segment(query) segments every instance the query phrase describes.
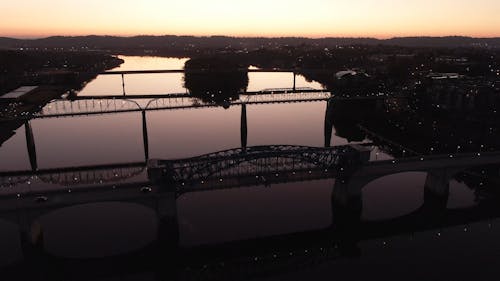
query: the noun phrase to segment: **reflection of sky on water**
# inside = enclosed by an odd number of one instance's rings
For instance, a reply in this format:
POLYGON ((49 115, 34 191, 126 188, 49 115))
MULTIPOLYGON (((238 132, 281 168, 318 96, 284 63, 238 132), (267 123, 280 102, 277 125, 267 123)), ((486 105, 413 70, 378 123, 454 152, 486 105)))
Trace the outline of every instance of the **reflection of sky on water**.
MULTIPOLYGON (((184 194, 177 199, 181 245, 206 244, 319 229, 329 226, 336 217, 332 210, 332 193, 335 179, 248 187, 237 189, 184 194)), ((39 169, 144 161, 144 139, 141 112, 96 116, 31 120, 39 169)), ((107 255, 127 250, 133 240, 141 247, 151 242, 156 234, 157 222, 151 210, 136 206, 111 203, 107 205, 77 205, 46 216, 37 222, 34 230, 45 231, 44 246, 60 256, 92 256, 107 255), (109 243, 109 237, 119 238, 109 243), (105 252, 96 254, 95 249, 105 252)), ((146 118, 150 158, 172 159, 190 157, 241 146, 241 106, 227 108, 206 108, 193 110, 147 111, 146 118)), ((287 144, 320 147, 324 145, 326 102, 308 102, 310 103, 247 105, 248 146, 287 144)), ((409 172, 379 178, 368 184, 362 192, 363 219, 374 221, 405 216, 420 208, 424 202, 425 172, 409 172)), ((126 89, 129 94, 184 92, 182 75, 126 75, 126 89)), ((0 147, 0 170, 30 170, 24 125, 0 147)), ((18 228, 0 220, 0 248, 3 252, 0 266, 20 258, 18 228)), ((126 57, 126 62, 118 70, 182 68, 185 59, 138 57, 126 57)), ((288 73, 250 73, 249 90, 291 87, 292 75, 288 73)), ((474 192, 463 183, 452 179, 447 206, 449 210, 476 205, 474 192)), ((99 76, 82 91, 80 95, 121 93, 121 76, 99 76)), ((389 262, 398 249, 389 254, 377 248, 379 240, 359 243, 365 248, 386 256, 389 262)), ((36 191, 35 185, 51 185, 41 179, 18 185, 23 190, 36 191)), ((331 146, 348 144, 347 139, 337 136, 333 127, 331 146)), ((392 246, 420 248, 395 238, 391 238, 392 246)), ((296 87, 319 87, 314 83, 308 83, 298 75, 296 87)), ((372 159, 388 159, 386 155, 374 149, 372 159)), ((62 184, 52 183, 52 190, 68 188, 62 184)), ((134 179, 146 180, 146 172, 142 171, 134 179)), ((460 238, 453 227, 448 233, 460 238)), ((429 231, 422 236, 433 236, 429 231)))
MULTIPOLYGON (((151 94, 186 93, 184 86, 184 75, 180 73, 174 73, 172 74, 137 74, 124 76, 125 86, 125 90, 128 95, 151 94)), ((159 57, 148 57, 118 56, 126 61, 120 67, 113 69, 117 71, 134 70, 152 70, 183 69, 186 59, 169 58, 159 57)), ((293 73, 249 73, 249 80, 248 91, 258 91, 270 88, 293 88, 293 73)), ((80 96, 111 95, 123 93, 121 75, 101 75, 94 80, 88 83, 79 93, 80 96)), ((317 89, 324 88, 318 82, 307 82, 303 76, 296 75, 296 87, 309 87, 317 89)))

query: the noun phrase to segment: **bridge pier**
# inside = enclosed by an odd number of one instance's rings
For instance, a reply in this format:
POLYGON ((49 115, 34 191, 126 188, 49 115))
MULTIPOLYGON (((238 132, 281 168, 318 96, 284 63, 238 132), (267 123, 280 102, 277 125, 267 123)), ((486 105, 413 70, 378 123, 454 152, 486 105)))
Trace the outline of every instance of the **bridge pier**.
POLYGON ((331 199, 332 211, 332 225, 335 233, 339 235, 340 244, 339 249, 342 256, 351 257, 356 257, 360 255, 360 250, 357 245, 359 241, 362 209, 362 188, 372 179, 363 177, 356 176, 356 171, 363 165, 369 161, 370 155, 370 150, 362 146, 356 145, 350 145, 351 149, 345 156, 341 164, 341 167, 336 177, 331 199))
POLYGON ((333 193, 333 199, 335 204, 346 207, 351 205, 352 201, 360 201, 362 189, 370 180, 363 177, 359 177, 354 174, 358 169, 358 168, 369 161, 370 154, 370 150, 360 145, 350 145, 352 151, 346 154, 342 160, 341 167, 336 177, 333 193))
POLYGON ((242 148, 246 148, 247 146, 247 140, 248 136, 247 127, 247 119, 246 104, 242 104, 241 107, 241 117, 240 128, 241 146, 242 148))
POLYGON ((170 266, 174 265, 177 260, 177 256, 179 249, 179 229, 176 200, 177 196, 175 192, 169 191, 171 192, 162 193, 158 201, 158 207, 157 211, 158 219, 158 246, 157 250, 161 257, 166 257, 164 261, 168 262, 170 266))
POLYGON ((326 147, 330 147, 331 145, 331 141, 333 130, 333 108, 332 104, 329 99, 327 103, 325 115, 324 128, 324 146, 326 147))
POLYGON ((124 74, 121 74, 122 84, 122 88, 123 96, 127 96, 126 95, 125 87, 124 74))
POLYGON ((352 202, 357 202, 361 200, 362 193, 362 189, 368 182, 352 178, 349 179, 337 178, 334 185, 332 196, 332 202, 339 206, 343 206, 347 208, 352 205, 352 202))
POLYGON ((449 182, 452 176, 448 170, 444 169, 438 170, 432 170, 427 173, 425 184, 425 190, 437 196, 442 197, 447 197, 449 193, 449 182))
POLYGON ((158 188, 157 207, 156 209, 158 220, 157 250, 160 256, 165 257, 167 263, 162 265, 173 266, 177 260, 176 258, 179 248, 179 229, 177 211, 177 191, 175 182, 168 168, 162 169, 158 160, 148 160, 148 176, 152 184, 158 188))
POLYGON ((146 112, 144 109, 142 112, 142 121, 143 137, 143 141, 144 153, 145 161, 148 161, 149 157, 149 149, 148 132, 147 125, 146 112))
POLYGON ((427 212, 437 214, 441 211, 446 209, 449 196, 449 182, 455 173, 455 171, 451 171, 446 169, 441 169, 437 170, 432 170, 427 173, 426 181, 424 188, 424 208, 427 212))
POLYGON ((338 247, 341 255, 347 257, 356 257, 360 255, 360 250, 357 244, 358 244, 360 235, 360 229, 362 209, 362 199, 361 194, 353 194, 349 191, 351 186, 346 181, 340 180, 336 180, 331 199, 332 217, 332 230, 339 238, 339 243, 338 247))

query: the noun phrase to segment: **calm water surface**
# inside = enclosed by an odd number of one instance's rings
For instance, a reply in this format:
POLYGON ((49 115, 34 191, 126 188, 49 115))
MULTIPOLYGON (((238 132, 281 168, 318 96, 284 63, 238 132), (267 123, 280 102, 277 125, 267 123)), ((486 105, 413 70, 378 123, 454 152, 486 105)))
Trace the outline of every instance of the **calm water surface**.
MULTIPOLYGON (((37 170, 114 164, 143 163, 149 159, 181 159, 234 148, 242 147, 242 106, 232 106, 227 109, 221 107, 186 110, 158 111, 147 112, 144 121, 141 112, 64 118, 30 120, 35 146, 37 170), (148 131, 145 139, 143 123, 148 131)), ((320 179, 302 182, 287 183, 183 194, 177 200, 180 246, 189 247, 309 231, 318 231, 329 227, 337 216, 332 207, 332 193, 337 179, 320 179)), ((37 219, 31 227, 34 236, 43 235, 43 249, 52 255, 65 258, 81 258, 111 256, 141 249, 156 239, 159 228, 155 212, 138 204, 123 203, 117 202, 103 202, 71 206, 50 212, 37 219)), ((497 241, 498 227, 491 227, 491 222, 470 226, 465 234, 462 226, 424 231, 413 236, 399 235, 385 239, 368 240, 359 244, 362 253, 359 259, 325 263, 302 271, 296 276, 281 276, 285 279, 304 280, 297 276, 305 277, 335 276, 329 266, 333 266, 341 276, 348 276, 348 270, 358 267, 380 274, 380 267, 397 267, 396 276, 406 267, 411 272, 419 272, 408 265, 415 262, 435 268, 439 258, 457 260, 456 254, 483 255, 475 249, 489 249, 484 255, 495 255, 500 247, 497 241), (429 255, 434 247, 440 253, 434 258, 429 255), (472 251, 466 253, 463 246, 472 251)), ((247 106, 247 147, 282 144, 318 147, 325 146, 325 129, 326 101, 307 103, 254 105, 247 106)), ((369 183, 362 191, 362 220, 370 222, 385 221, 413 214, 425 204, 424 188, 427 172, 405 172, 379 178, 369 183)), ((183 74, 125 75, 126 94, 184 93, 183 74)), ((32 169, 33 156, 29 152, 25 126, 20 126, 10 139, 0 146, 0 171, 28 171, 32 169)), ((0 220, 0 265, 7 265, 23 259, 19 227, 7 220, 0 220)), ((182 69, 186 59, 123 56, 125 63, 114 70, 182 69)), ((25 180, 12 187, 2 187, 1 194, 35 193, 38 188, 58 190, 66 190, 76 184, 57 178, 46 179, 40 177, 25 180)), ((445 209, 456 210, 473 207, 477 204, 475 194, 464 182, 452 179, 445 209)), ((291 87, 292 73, 250 73, 248 91, 276 88, 291 87)), ((122 94, 121 76, 100 76, 89 84, 77 95, 86 96, 122 94)), ((117 177, 113 184, 147 181, 147 172, 140 167, 130 175, 117 177)), ((371 143, 370 138, 354 142, 337 135, 334 125, 331 141, 332 146, 353 143, 371 143)), ((297 86, 321 89, 321 85, 298 76, 297 86)), ((391 159, 392 157, 373 146, 371 160, 391 159)), ((159 280, 147 272, 140 276, 123 274, 132 280, 159 280)))
MULTIPOLYGON (((183 74, 136 74, 132 75, 125 75, 124 79, 125 83, 125 92, 129 95, 152 94, 186 93, 184 82, 183 74)), ((113 70, 119 71, 132 70, 150 70, 183 69, 187 59, 148 57, 118 56, 126 62, 113 70)), ((249 73, 249 83, 246 91, 258 91, 271 88, 289 88, 293 87, 293 73, 249 73)), ((121 76, 117 75, 101 75, 87 85, 79 94, 83 96, 108 95, 119 94, 123 93, 121 76)), ((316 89, 323 89, 322 85, 316 82, 308 81, 302 76, 297 76, 296 81, 296 87, 308 87, 316 89)))

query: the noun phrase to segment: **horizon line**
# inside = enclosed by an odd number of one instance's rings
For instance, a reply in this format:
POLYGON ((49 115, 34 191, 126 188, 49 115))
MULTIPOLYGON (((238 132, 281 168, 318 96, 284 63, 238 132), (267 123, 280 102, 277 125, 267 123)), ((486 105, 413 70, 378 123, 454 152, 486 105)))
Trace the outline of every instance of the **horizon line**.
POLYGON ((364 39, 387 40, 402 38, 460 38, 483 39, 493 39, 500 38, 500 35, 496 36, 483 36, 479 37, 467 35, 442 35, 438 36, 432 35, 416 35, 396 36, 386 37, 364 36, 324 36, 320 37, 296 36, 291 35, 287 36, 249 36, 227 35, 214 34, 212 35, 187 35, 165 34, 159 35, 147 34, 125 35, 114 35, 106 34, 102 35, 92 34, 87 34, 85 35, 58 35, 36 36, 16 36, 0 35, 1 38, 21 40, 37 40, 58 37, 66 37, 70 38, 85 37, 110 37, 125 38, 148 37, 165 37, 169 36, 176 37, 189 37, 202 38, 225 37, 229 38, 252 39, 262 38, 265 39, 281 39, 286 38, 309 39, 313 40, 330 39, 364 39))

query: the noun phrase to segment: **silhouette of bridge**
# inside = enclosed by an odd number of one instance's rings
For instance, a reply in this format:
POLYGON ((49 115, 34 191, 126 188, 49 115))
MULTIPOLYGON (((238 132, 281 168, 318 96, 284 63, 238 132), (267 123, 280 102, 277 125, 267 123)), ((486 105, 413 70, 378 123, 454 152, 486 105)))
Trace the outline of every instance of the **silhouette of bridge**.
POLYGON ((86 166, 50 169, 3 172, 0 172, 0 195, 4 195, 8 192, 19 194, 20 190, 14 187, 24 184, 31 185, 29 192, 39 192, 38 188, 43 190, 43 184, 52 184, 60 187, 71 188, 82 186, 99 185, 113 183, 122 183, 128 179, 130 179, 146 173, 146 162, 136 162, 130 163, 103 165, 86 166), (42 186, 37 186, 37 182, 42 183, 42 186))
POLYGON ((477 154, 436 155, 427 157, 380 161, 369 161, 369 151, 362 146, 356 145, 321 148, 294 146, 281 146, 275 145, 232 149, 191 158, 174 160, 149 160, 147 170, 143 162, 123 164, 1 173, 0 180, 3 186, 0 195, 9 201, 13 199, 14 205, 5 203, 0 204, 0 209, 16 211, 22 201, 28 206, 46 208, 56 201, 58 206, 75 204, 74 200, 49 200, 42 205, 37 205, 37 198, 41 196, 49 197, 53 194, 69 198, 77 198, 80 191, 85 193, 85 200, 93 201, 101 201, 100 192, 104 191, 109 201, 113 198, 106 187, 129 192, 133 201, 138 196, 137 191, 162 194, 173 193, 174 198, 184 193, 189 192, 258 185, 268 185, 280 182, 303 181, 325 178, 336 178, 334 195, 340 204, 348 204, 349 199, 360 195, 362 188, 373 180, 387 175, 410 171, 424 171, 428 173, 426 184, 427 189, 438 195, 447 194, 448 182, 457 173, 471 167, 500 163, 500 152, 477 154), (26 184, 31 181, 28 187, 16 189, 16 185, 26 184), (36 188, 37 181, 45 183, 36 188), (47 183, 55 185, 47 187, 47 183))
MULTIPOLYGON (((35 136, 30 121, 26 120, 24 122, 27 149, 31 170, 23 171, 14 171, 0 172, 0 175, 10 175, 10 179, 2 178, 0 180, 0 185, 8 186, 18 183, 28 182, 31 176, 40 174, 46 172, 49 174, 58 169, 56 169, 39 171, 38 163, 37 160, 35 136)), ((331 141, 333 132, 332 113, 331 99, 326 105, 324 131, 325 144, 323 145, 327 148, 331 146, 331 141)), ((147 111, 141 111, 142 135, 144 155, 144 162, 140 165, 144 166, 146 162, 150 159, 149 152, 149 139, 148 132, 147 111)), ((241 141, 241 148, 246 150, 248 137, 247 120, 247 105, 242 103, 241 108, 240 133, 241 141)), ((68 174, 68 182, 70 182, 72 178, 83 179, 83 176, 68 174)), ((313 150, 309 148, 301 148, 305 151, 316 152, 320 150, 320 148, 316 148, 313 150)), ((127 166, 128 164, 115 164, 106 166, 119 168, 123 165, 127 166)), ((81 170, 87 170, 93 167, 81 167, 81 170)), ((299 161, 294 160, 293 165, 298 165, 299 161)), ((262 163, 257 163, 256 165, 265 165, 262 163)), ((269 176, 264 181, 269 181, 269 176)), ((363 145, 369 145, 369 143, 363 143, 363 145)), ((94 167, 100 169, 101 166, 94 167)), ((258 160, 262 162, 264 160, 258 160)))
MULTIPOLYGON (((68 190, 71 180, 57 183, 69 184, 62 189, 26 193, 19 196, 0 196, 0 217, 12 221, 18 220, 25 236, 32 237, 32 224, 42 215, 64 207, 88 203, 116 201, 141 204, 156 211, 160 224, 158 238, 171 240, 160 242, 170 250, 158 249, 164 255, 176 255, 188 264, 194 257, 233 256, 236 249, 246 249, 249 261, 257 255, 260 260, 273 259, 275 263, 290 262, 290 251, 296 256, 320 258, 326 260, 356 253, 357 243, 362 240, 464 224, 500 216, 499 204, 481 203, 477 206, 450 210, 446 208, 447 192, 443 192, 440 179, 439 170, 449 177, 471 167, 500 163, 500 153, 437 155, 385 161, 367 161, 367 151, 358 146, 344 146, 325 148, 275 145, 232 149, 185 159, 161 160, 148 161, 148 175, 144 181, 122 182, 104 182, 95 186, 95 180, 84 181, 85 187, 68 190), (325 229, 232 242, 181 252, 175 250, 178 245, 176 198, 184 193, 267 184, 261 178, 269 178, 268 185, 280 182, 308 181, 323 178, 335 178, 335 183, 331 198, 332 206, 332 224, 325 229), (361 196, 356 193, 359 181, 366 184, 375 179, 389 174, 400 173, 407 171, 425 171, 429 174, 425 187, 424 205, 410 214, 380 221, 362 221, 361 216, 361 196), (343 197, 349 200, 338 200, 343 197)), ((70 168, 59 171, 55 170, 37 171, 40 177, 59 178, 48 174, 61 172, 73 175, 78 174, 84 179, 83 170, 93 173, 98 170, 112 178, 116 175, 107 171, 116 171, 117 167, 104 166, 99 167, 70 168)), ((125 180, 136 171, 144 172, 140 162, 136 168, 133 164, 119 166, 130 171, 123 174, 125 180)), ((24 246, 29 248, 30 243, 41 243, 36 240, 25 239, 24 246)))
POLYGON ((258 104, 287 103, 327 101, 331 96, 330 92, 305 90, 301 91, 283 91, 278 91, 247 93, 240 94, 238 99, 229 101, 225 104, 211 103, 205 103, 198 98, 187 94, 177 94, 159 95, 133 96, 125 97, 121 96, 87 97, 78 97, 72 100, 66 99, 55 100, 42 107, 39 111, 29 113, 13 114, 7 112, 3 112, 1 117, 5 120, 23 120, 47 118, 97 115, 119 113, 148 111, 163 110, 191 109, 226 106, 225 107, 247 104, 247 105, 258 104))
POLYGON ((152 160, 147 164, 150 176, 154 182, 169 181, 169 187, 174 189, 179 193, 206 189, 238 187, 292 181, 308 180, 326 178, 331 178, 337 168, 351 161, 355 161, 358 153, 358 146, 351 145, 322 148, 286 145, 246 147, 217 152, 191 158, 174 160, 152 160))

